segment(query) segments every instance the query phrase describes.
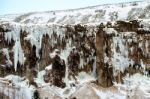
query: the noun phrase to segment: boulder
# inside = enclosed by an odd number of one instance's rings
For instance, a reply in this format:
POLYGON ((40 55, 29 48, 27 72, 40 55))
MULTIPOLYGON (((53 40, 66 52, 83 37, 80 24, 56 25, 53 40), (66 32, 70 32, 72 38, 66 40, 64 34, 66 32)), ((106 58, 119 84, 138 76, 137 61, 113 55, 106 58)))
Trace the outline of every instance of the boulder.
POLYGON ((81 87, 75 92, 70 96, 70 99, 99 99, 99 97, 96 93, 92 87, 92 86, 85 84, 87 85, 84 85, 81 87))

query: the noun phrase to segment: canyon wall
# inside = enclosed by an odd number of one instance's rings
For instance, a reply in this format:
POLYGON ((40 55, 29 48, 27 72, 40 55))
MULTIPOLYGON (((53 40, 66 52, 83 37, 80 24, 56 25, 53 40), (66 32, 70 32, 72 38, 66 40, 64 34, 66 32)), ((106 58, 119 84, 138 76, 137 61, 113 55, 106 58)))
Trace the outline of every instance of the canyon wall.
POLYGON ((134 21, 117 21, 114 23, 110 23, 109 21, 106 25, 102 24, 100 25, 99 30, 97 33, 96 38, 97 63, 97 67, 99 71, 98 74, 99 84, 107 87, 112 85, 114 81, 115 82, 122 83, 123 81, 123 77, 124 77, 128 74, 129 76, 133 74, 138 72, 139 73, 145 74, 146 73, 144 72, 149 70, 149 59, 150 61, 149 51, 150 45, 149 47, 149 42, 150 34, 149 36, 150 31, 144 29, 142 24, 141 24, 136 20, 132 20, 134 21))
POLYGON ((1 51, 0 52, 1 56, 0 62, 1 68, 0 72, 2 77, 11 74, 17 74, 21 76, 25 76, 32 81, 34 77, 36 77, 37 72, 43 70, 47 66, 51 64, 52 60, 50 57, 50 53, 52 53, 55 49, 59 49, 61 52, 61 56, 65 61, 67 66, 68 57, 72 48, 76 48, 79 53, 80 57, 80 61, 78 69, 78 73, 84 71, 93 75, 98 78, 98 84, 104 87, 108 87, 113 85, 113 82, 122 82, 122 78, 127 74, 131 75, 137 72, 144 73, 145 70, 148 70, 149 66, 149 30, 146 30, 143 25, 136 20, 132 21, 117 21, 112 23, 108 22, 105 24, 102 23, 99 25, 94 26, 90 25, 67 25, 63 26, 53 25, 44 25, 42 26, 38 25, 28 26, 24 26, 16 24, 2 24, 0 28, 0 47, 1 51))
POLYGON ((50 65, 52 61, 50 57, 50 55, 55 49, 59 49, 61 53, 61 55, 60 53, 61 58, 65 60, 66 66, 68 66, 68 57, 73 48, 76 48, 78 52, 80 57, 79 58, 80 62, 77 70, 78 73, 82 71, 93 74, 94 76, 96 73, 96 51, 95 40, 96 36, 95 31, 96 31, 94 26, 86 26, 78 25, 70 26, 72 25, 60 26, 55 25, 36 26, 37 25, 29 26, 24 26, 16 25, 5 24, 1 25, 0 37, 1 41, 0 47, 1 51, 1 59, 0 63, 1 67, 1 74, 0 76, 5 76, 9 74, 16 74, 21 76, 25 76, 32 81, 34 77, 36 77, 37 72, 42 70, 46 68, 45 67, 50 65))

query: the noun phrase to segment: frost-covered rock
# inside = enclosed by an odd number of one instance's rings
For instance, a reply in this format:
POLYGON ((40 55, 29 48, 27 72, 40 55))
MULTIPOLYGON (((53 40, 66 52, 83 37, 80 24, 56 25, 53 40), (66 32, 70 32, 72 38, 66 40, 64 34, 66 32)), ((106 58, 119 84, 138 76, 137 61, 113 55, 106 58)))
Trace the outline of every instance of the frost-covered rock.
MULTIPOLYGON (((8 15, 0 16, 0 76, 5 76, 11 74, 19 74, 16 76, 11 75, 6 77, 14 83, 16 89, 16 86, 21 86, 21 90, 16 92, 19 93, 26 92, 25 96, 30 96, 27 99, 29 98, 34 90, 26 87, 31 84, 36 84, 37 89, 39 89, 43 98, 50 97, 47 95, 51 94, 53 98, 57 97, 60 98, 69 97, 71 93, 73 97, 76 96, 82 99, 87 96, 87 98, 101 98, 103 99, 112 97, 118 99, 121 97, 126 98, 131 90, 127 90, 126 85, 122 86, 124 76, 128 75, 132 77, 133 74, 138 73, 149 75, 150 67, 150 56, 149 54, 150 48, 149 44, 150 40, 150 22, 149 18, 150 14, 149 10, 150 2, 134 2, 132 3, 118 4, 89 7, 81 9, 73 10, 59 11, 41 12, 29 13, 21 15, 8 15), (65 89, 59 88, 48 83, 44 82, 43 74, 45 74, 45 70, 50 72, 51 68, 52 58, 56 55, 55 50, 60 50, 60 57, 65 60, 66 68, 66 75, 64 80, 67 85, 65 89), (68 79, 69 75, 68 68, 68 57, 74 48, 76 48, 79 54, 80 58, 78 62, 77 71, 77 81, 71 80, 73 79, 68 79), (118 94, 111 92, 103 92, 92 86, 83 84, 91 81, 92 80, 100 86, 109 87, 119 83, 121 85, 117 85, 118 90, 125 89, 118 94), (18 76, 25 76, 26 80, 22 81, 22 77, 18 76), (83 93, 82 91, 87 91, 87 93, 83 93), (42 72, 38 72, 42 70, 42 72), (46 93, 48 90, 48 94, 46 93)), ((146 89, 145 86, 138 86, 137 81, 134 85, 130 87, 136 90, 130 97, 137 97, 139 93, 143 93, 143 95, 149 97, 149 89, 146 89)), ((149 86, 149 82, 146 79, 146 84, 143 79, 143 83, 141 83, 149 86)), ((11 92, 11 96, 14 89, 10 88, 11 92)), ((141 95, 140 98, 144 98, 141 95)), ((7 95, 9 94, 3 92, 7 95)))
POLYGON ((89 85, 86 84, 84 85, 79 88, 72 94, 70 98, 81 99, 99 99, 98 95, 96 93, 93 88, 89 85))

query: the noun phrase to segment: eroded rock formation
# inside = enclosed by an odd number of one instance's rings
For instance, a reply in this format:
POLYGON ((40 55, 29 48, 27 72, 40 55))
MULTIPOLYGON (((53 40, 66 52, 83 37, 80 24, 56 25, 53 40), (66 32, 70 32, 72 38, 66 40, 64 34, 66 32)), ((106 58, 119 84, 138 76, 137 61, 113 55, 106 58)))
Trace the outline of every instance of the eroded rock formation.
POLYGON ((118 83, 122 82, 122 79, 128 72, 130 76, 131 75, 138 72, 144 74, 145 72, 149 67, 149 59, 150 61, 149 52, 149 37, 150 39, 149 31, 145 30, 144 29, 140 23, 136 20, 134 20, 129 22, 123 21, 117 21, 113 26, 111 23, 107 23, 106 25, 101 24, 99 28, 99 30, 96 36, 97 37, 96 42, 97 50, 96 48, 97 54, 97 67, 99 71, 98 74, 100 81, 99 79, 99 84, 103 86, 111 86, 113 81, 118 83))
POLYGON ((26 76, 29 80, 32 85, 34 83, 34 79, 39 71, 44 70, 46 66, 49 66, 52 62, 50 55, 55 49, 59 49, 61 52, 60 57, 65 60, 66 66, 68 61, 68 57, 72 49, 75 47, 79 53, 80 59, 78 66, 78 73, 83 71, 93 74, 98 80, 98 84, 104 87, 109 87, 113 85, 113 82, 121 83, 124 76, 128 74, 131 75, 137 72, 144 74, 149 70, 149 58, 150 58, 149 54, 150 26, 148 18, 150 17, 149 10, 149 3, 143 2, 141 7, 140 2, 135 3, 112 5, 101 6, 78 10, 72 10, 64 12, 63 11, 49 12, 44 12, 40 15, 36 15, 36 13, 31 13, 23 15, 17 16, 13 19, 6 20, 2 18, 0 21, 0 76, 2 77, 11 74, 16 74, 20 76, 26 76), (86 11, 92 12, 92 14, 87 13, 86 11), (127 12, 123 10, 128 9, 127 12), (34 19, 31 18, 34 17, 34 19))
POLYGON ((73 47, 75 47, 76 48, 78 52, 80 57, 80 61, 77 68, 80 70, 78 72, 84 71, 88 73, 95 71, 96 71, 94 67, 94 62, 96 62, 96 54, 95 37, 96 39, 95 31, 95 27, 91 26, 91 27, 83 25, 84 26, 80 25, 68 26, 70 25, 64 26, 42 26, 44 27, 36 26, 30 26, 32 27, 24 26, 19 26, 13 27, 14 25, 11 27, 10 25, 10 29, 9 32, 7 31, 3 28, 4 26, 9 27, 6 23, 5 25, 1 26, 2 31, 1 32, 1 38, 3 43, 1 43, 1 49, 2 49, 1 53, 3 57, 0 58, 4 58, 8 56, 11 58, 4 60, 6 59, 2 59, 0 64, 4 67, 1 70, 3 73, 6 69, 6 72, 0 76, 4 76, 10 74, 17 74, 21 76, 26 76, 29 80, 32 85, 33 81, 34 83, 33 78, 35 78, 37 74, 37 72, 42 70, 47 66, 51 64, 52 60, 50 57, 50 53, 52 53, 55 49, 59 49, 61 52, 61 56, 65 61, 67 65, 67 59, 73 47), (8 59, 12 64, 9 67, 5 64, 8 59), (2 50, 5 48, 8 50, 7 55, 3 53, 7 53, 2 50), (12 70, 10 71, 12 72, 8 72, 8 69, 12 70))
POLYGON ((108 87, 113 85, 113 81, 122 82, 122 79, 127 73, 132 74, 138 72, 142 73, 149 68, 149 31, 144 29, 143 25, 137 20, 131 21, 117 21, 114 23, 109 22, 106 24, 101 23, 101 24, 96 26, 80 25, 81 24, 76 25, 56 26, 58 25, 50 26, 29 26, 31 27, 25 26, 17 26, 12 28, 17 28, 15 31, 8 28, 3 28, 6 24, 1 27, 1 42, 0 46, 2 50, 1 51, 2 58, 0 64, 4 66, 1 70, 2 76, 13 73, 14 74, 18 74, 22 76, 28 74, 27 77, 32 81, 34 77, 36 77, 37 72, 43 69, 51 63, 51 60, 48 54, 54 51, 54 49, 60 49, 62 58, 67 62, 67 59, 71 50, 71 48, 76 47, 79 53, 80 57, 79 72, 84 71, 88 73, 93 71, 97 74, 98 78, 98 83, 104 87, 108 87), (97 61, 96 68, 94 66, 94 61, 97 61), (10 61, 9 66, 5 63, 10 61), (6 70, 5 74, 3 72, 6 70))

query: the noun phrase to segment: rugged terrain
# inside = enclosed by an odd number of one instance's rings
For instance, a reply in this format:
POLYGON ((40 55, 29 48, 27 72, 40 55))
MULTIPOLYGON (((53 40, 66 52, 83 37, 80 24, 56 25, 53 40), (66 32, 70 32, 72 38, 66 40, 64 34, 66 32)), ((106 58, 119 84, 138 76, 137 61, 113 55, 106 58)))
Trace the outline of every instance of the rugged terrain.
POLYGON ((150 43, 149 45, 150 39, 150 2, 133 2, 129 3, 124 3, 108 5, 102 5, 84 8, 58 11, 36 12, 14 15, 0 15, 0 63, 1 89, 5 88, 7 90, 0 90, 2 96, 12 99, 12 95, 17 99, 29 99, 33 96, 33 92, 37 90, 41 98, 56 99, 62 98, 77 99, 98 99, 113 99, 111 98, 120 99, 150 99, 149 90, 147 86, 150 86, 149 74, 150 72, 150 43), (64 79, 67 86, 64 88, 59 88, 44 82, 43 77, 46 67, 51 65, 52 61, 50 57, 51 53, 56 49, 61 50, 60 57, 65 60, 66 66, 66 75, 64 79), (76 83, 70 79, 68 79, 68 67, 67 63, 70 52, 73 48, 77 48, 80 56, 79 70, 77 78, 80 82, 76 83), (37 88, 31 87, 29 82, 34 82, 37 84, 37 88), (35 75, 34 71, 38 71, 38 75, 35 75))

